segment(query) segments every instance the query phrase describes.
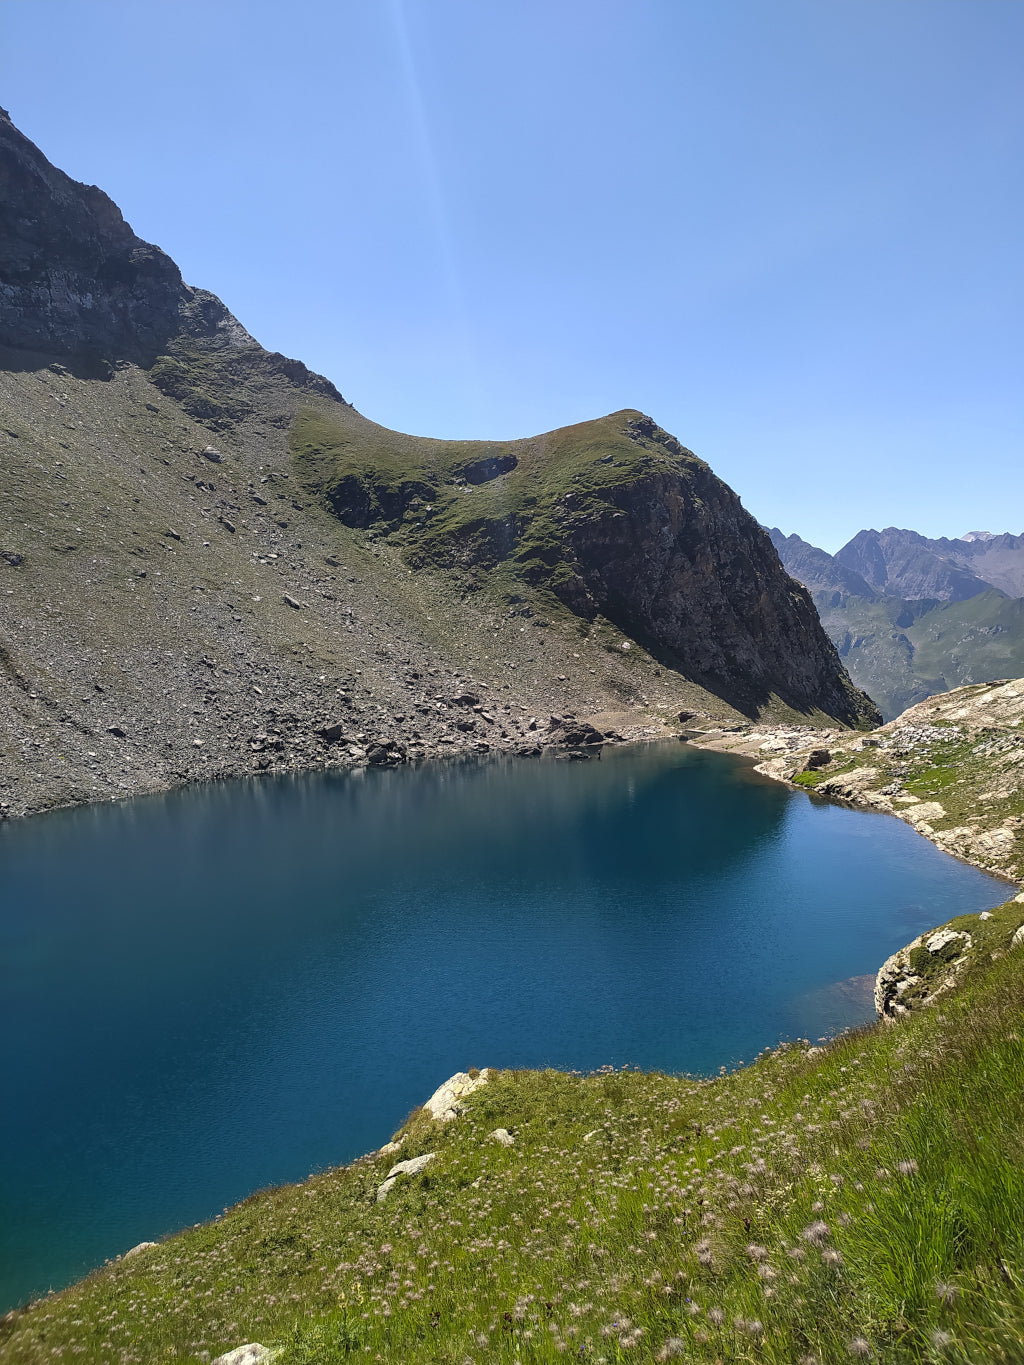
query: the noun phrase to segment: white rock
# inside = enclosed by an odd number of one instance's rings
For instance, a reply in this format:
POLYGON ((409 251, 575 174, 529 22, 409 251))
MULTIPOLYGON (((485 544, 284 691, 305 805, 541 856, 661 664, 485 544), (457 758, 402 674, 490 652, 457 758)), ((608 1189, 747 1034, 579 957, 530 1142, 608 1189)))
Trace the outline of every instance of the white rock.
POLYGON ((929 824, 945 815, 945 809, 939 802, 923 802, 907 810, 903 817, 908 822, 915 826, 929 824))
POLYGON ((489 1070, 484 1068, 475 1079, 463 1072, 457 1073, 442 1084, 426 1102, 424 1106, 435 1120, 445 1122, 456 1118, 463 1110, 459 1102, 485 1083, 489 1075, 489 1070))
POLYGON ((979 913, 979 919, 983 921, 990 919, 993 917, 992 913, 988 911, 979 913))
POLYGON ((1014 898, 1014 901, 1020 903, 1024 903, 1024 892, 1022 892, 1014 898))
POLYGON ((435 1158, 436 1153, 430 1152, 395 1164, 388 1172, 388 1179, 392 1179, 400 1174, 414 1175, 423 1170, 427 1164, 435 1158))
POLYGON ((505 1147, 513 1147, 515 1139, 506 1128, 497 1128, 491 1132, 489 1136, 493 1138, 505 1147))
POLYGON ((397 1182, 397 1177, 392 1177, 387 1179, 378 1187, 376 1195, 376 1202, 380 1203, 384 1202, 391 1190, 397 1182))
POLYGON ((380 1148, 376 1154, 377 1156, 388 1155, 400 1149, 402 1141, 389 1141, 380 1148))
POLYGON ((131 1258, 143 1252, 148 1249, 159 1245, 153 1241, 143 1241, 130 1249, 123 1254, 122 1260, 131 1258))
POLYGON ((419 1173, 429 1162, 433 1160, 436 1154, 432 1152, 396 1164, 390 1170, 387 1177, 377 1190, 376 1203, 384 1202, 391 1190, 397 1182, 399 1176, 403 1174, 412 1175, 419 1173))
POLYGON ((1010 948, 1024 945, 1024 923, 1015 932, 1011 939, 1010 948))
POLYGON ((280 1352, 266 1347, 257 1343, 248 1343, 240 1346, 219 1356, 210 1365, 262 1365, 273 1360, 280 1352))
POLYGON ((939 952, 948 945, 957 940, 963 940, 963 950, 965 951, 972 946, 971 936, 967 932, 954 931, 950 929, 943 929, 933 934, 925 940, 925 945, 930 953, 935 954, 939 952))

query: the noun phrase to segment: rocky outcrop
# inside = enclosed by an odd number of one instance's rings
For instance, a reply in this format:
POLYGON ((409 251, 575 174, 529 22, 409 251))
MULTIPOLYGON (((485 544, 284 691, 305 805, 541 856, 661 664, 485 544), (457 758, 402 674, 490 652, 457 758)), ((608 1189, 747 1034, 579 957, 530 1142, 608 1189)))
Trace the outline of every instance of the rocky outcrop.
POLYGON ((79 184, 50 163, 39 149, 14 126, 7 112, 0 109, 0 199, 4 212, 4 231, 0 236, 0 355, 7 366, 35 368, 43 359, 60 360, 82 376, 109 378, 117 362, 132 361, 148 369, 164 355, 163 392, 181 397, 189 386, 188 376, 165 353, 187 345, 233 353, 255 364, 268 363, 296 384, 340 399, 333 385, 298 362, 263 350, 213 293, 186 285, 175 262, 158 247, 138 238, 111 199, 100 188, 79 184))
POLYGON ((853 687, 819 621, 808 591, 786 575, 768 535, 742 506, 738 497, 707 465, 641 414, 628 422, 631 438, 643 448, 668 456, 647 474, 591 498, 585 516, 565 515, 566 547, 583 591, 574 594, 569 583, 563 590, 577 607, 599 610, 630 634, 661 651, 680 668, 756 714, 773 693, 798 712, 818 711, 853 726, 874 724, 881 718, 870 699, 853 687))
POLYGON ((874 992, 875 1010, 882 1019, 892 1020, 904 1016, 914 1006, 931 1004, 937 997, 956 986, 959 974, 968 961, 972 943, 972 935, 965 931, 942 929, 919 936, 887 959, 877 974, 874 992))
POLYGON ((399 1177, 403 1175, 412 1176, 420 1173, 435 1157, 437 1153, 429 1152, 413 1158, 397 1163, 391 1167, 386 1178, 377 1189, 375 1202, 380 1203, 384 1201, 397 1182, 399 1177))
POLYGON ((424 1108, 436 1122, 449 1122, 458 1117, 463 1111, 462 1101, 487 1082, 490 1072, 486 1067, 474 1075, 464 1072, 456 1073, 440 1086, 425 1103, 424 1108))
POLYGON ((274 1349, 268 1348, 258 1343, 249 1343, 240 1346, 215 1358, 210 1365, 269 1365, 281 1352, 280 1348, 274 1349))

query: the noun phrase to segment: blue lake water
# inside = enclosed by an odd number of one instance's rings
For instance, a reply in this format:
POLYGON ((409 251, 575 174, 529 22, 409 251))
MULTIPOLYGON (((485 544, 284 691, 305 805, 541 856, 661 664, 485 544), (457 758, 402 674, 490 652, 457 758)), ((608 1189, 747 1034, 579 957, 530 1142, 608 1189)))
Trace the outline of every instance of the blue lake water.
POLYGON ((672 744, 609 751, 600 762, 498 761, 205 786, 116 806, 88 807, 0 827, 0 1310, 67 1281, 136 1243, 209 1217, 258 1188, 298 1178, 376 1147, 452 1072, 472 1066, 594 1068, 607 1064, 710 1073, 785 1037, 818 1035, 872 1017, 863 993, 834 985, 867 972, 926 926, 1004 901, 1006 886, 943 855, 899 820, 827 806, 757 776, 745 762, 672 744))

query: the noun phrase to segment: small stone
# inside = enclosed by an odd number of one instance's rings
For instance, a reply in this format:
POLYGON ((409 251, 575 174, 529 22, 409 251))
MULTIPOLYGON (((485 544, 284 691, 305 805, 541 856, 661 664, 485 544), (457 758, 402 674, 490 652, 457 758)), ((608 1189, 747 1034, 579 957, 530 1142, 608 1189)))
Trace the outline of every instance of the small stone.
POLYGON ((231 533, 235 533, 236 529, 235 524, 222 515, 217 518, 223 526, 231 533))
POLYGON ((223 459, 221 452, 212 446, 207 446, 202 453, 207 459, 214 463, 221 463, 223 459))
POLYGON ((283 599, 286 604, 297 610, 301 610, 304 604, 288 593, 283 594, 283 599))
POLYGON ((376 1197, 376 1202, 381 1203, 385 1201, 391 1190, 397 1182, 397 1177, 390 1177, 380 1184, 377 1190, 376 1197))
POLYGON ((165 534, 169 537, 177 541, 181 541, 181 535, 175 530, 167 527, 165 534))
POLYGON ((115 725, 107 726, 107 732, 113 736, 123 739, 127 738, 127 732, 122 727, 115 725))
POLYGON ((321 737, 325 742, 332 743, 342 739, 344 732, 344 727, 343 723, 339 721, 330 723, 322 727, 319 732, 321 737))
POLYGON ((415 1175, 422 1171, 435 1157, 436 1153, 430 1152, 395 1164, 388 1172, 388 1180, 402 1174, 415 1175))
POLYGON ((505 1147, 513 1147, 515 1140, 506 1128, 497 1128, 488 1135, 505 1147))
POLYGON ((378 1188, 376 1196, 376 1203, 384 1202, 391 1190, 397 1182, 399 1176, 403 1174, 414 1175, 422 1171, 434 1158, 436 1154, 432 1152, 396 1164, 389 1172, 387 1177, 378 1188))
POLYGON ((250 1343, 238 1347, 217 1357, 210 1365, 265 1365, 276 1357, 280 1352, 266 1347, 258 1343, 250 1343))
POLYGON ((13 567, 20 566, 24 561, 24 555, 13 551, 4 551, 1 556, 7 563, 13 567))

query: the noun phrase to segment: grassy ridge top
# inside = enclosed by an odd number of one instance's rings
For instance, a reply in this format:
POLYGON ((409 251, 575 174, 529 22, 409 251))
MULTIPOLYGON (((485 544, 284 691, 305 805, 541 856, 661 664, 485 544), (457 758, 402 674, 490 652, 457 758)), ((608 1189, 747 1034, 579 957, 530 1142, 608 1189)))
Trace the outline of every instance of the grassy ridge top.
MULTIPOLYGON (((1 1337, 4 1361, 201 1361, 248 1340, 281 1347, 280 1365, 363 1359, 397 1362, 667 1360, 776 1362, 1018 1361, 1024 1324, 1024 1052, 1020 1035, 1024 951, 1000 945, 986 967, 936 1008, 841 1037, 824 1051, 800 1043, 767 1052, 749 1067, 713 1080, 638 1073, 499 1072, 469 1098, 462 1118, 440 1125, 418 1110, 398 1137, 402 1147, 252 1198, 215 1222, 169 1239, 5 1320, 1 1337), (422 1173, 402 1177, 383 1204, 374 1197, 394 1161, 435 1152, 422 1173), (511 1148, 489 1136, 499 1126, 514 1134, 511 1148)), ((1018 902, 997 916, 1004 938, 1024 915, 1018 902)))
POLYGON ((433 564, 450 567, 477 565, 490 570, 507 558, 519 578, 557 590, 566 575, 558 572, 566 548, 561 516, 570 511, 575 521, 584 520, 606 505, 615 492, 657 472, 709 472, 707 465, 635 410, 626 410, 530 438, 506 442, 448 441, 408 437, 368 424, 353 425, 344 414, 329 414, 310 408, 299 411, 291 432, 291 452, 298 475, 309 489, 323 494, 344 522, 375 528, 378 534, 398 533, 413 567, 433 564), (639 442, 652 432, 656 441, 639 442))

